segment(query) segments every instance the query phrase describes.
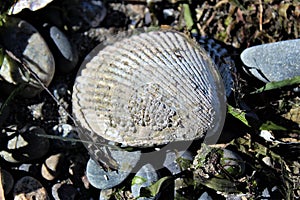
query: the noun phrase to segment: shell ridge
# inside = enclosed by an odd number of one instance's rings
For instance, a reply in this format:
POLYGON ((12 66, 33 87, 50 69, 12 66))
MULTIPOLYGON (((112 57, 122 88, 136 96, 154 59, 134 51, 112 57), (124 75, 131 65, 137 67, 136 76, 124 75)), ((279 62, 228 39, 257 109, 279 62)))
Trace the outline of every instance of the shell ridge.
MULTIPOLYGON (((188 99, 187 98, 188 102, 192 102, 189 107, 191 108, 185 110, 187 110, 192 111, 191 107, 194 107, 191 105, 194 105, 194 103, 192 103, 196 101, 199 102, 199 100, 193 99, 188 99)), ((189 91, 184 88, 182 88, 186 90, 182 91, 182 90, 180 91, 184 93, 188 93, 191 91, 189 91)), ((196 96, 197 97, 194 92, 192 96, 191 94, 190 96, 195 97, 196 96)), ((183 79, 182 82, 186 82, 187 81, 183 79)), ((166 69, 167 71, 164 72, 169 73, 168 70, 166 69)), ((176 89, 180 90, 180 88, 178 88, 176 89)), ((161 69, 165 70, 164 68, 161 69)), ((196 113, 195 116, 197 116, 196 113)), ((151 43, 150 41, 149 43, 151 43)), ((182 75, 181 73, 180 75, 182 75)), ((187 86, 187 83, 186 84, 187 86)))
MULTIPOLYGON (((199 74, 197 70, 195 71, 196 66, 193 65, 189 62, 184 62, 188 56, 184 56, 183 53, 186 52, 183 47, 191 46, 186 44, 188 43, 184 41, 183 42, 183 37, 179 34, 168 34, 167 37, 169 38, 165 39, 164 37, 161 38, 166 40, 166 43, 172 43, 173 46, 174 48, 178 50, 178 56, 185 59, 180 60, 177 56, 173 54, 173 59, 176 60, 180 67, 179 69, 183 70, 188 77, 191 84, 194 84, 195 92, 193 93, 196 93, 202 97, 197 99, 199 100, 197 101, 205 101, 205 105, 209 105, 210 102, 208 101, 206 96, 204 95, 202 91, 199 91, 199 86, 204 92, 206 88, 203 89, 201 85, 207 85, 202 81, 197 81, 195 84, 195 77, 203 77, 203 76, 199 74), (175 47, 173 44, 177 44, 175 47), (182 44, 180 45, 179 46, 178 44, 182 44)), ((164 48, 168 48, 166 45, 164 48)), ((182 74, 180 71, 178 73, 182 74)))
MULTIPOLYGON (((179 57, 185 58, 184 61, 185 61, 182 66, 183 70, 184 69, 191 75, 190 78, 191 83, 193 84, 196 92, 202 97, 201 99, 205 101, 207 100, 207 95, 205 95, 205 90, 210 87, 209 85, 205 84, 205 80, 206 76, 204 76, 199 72, 203 72, 203 65, 196 65, 187 60, 192 60, 198 62, 199 59, 196 59, 188 54, 188 52, 194 52, 196 48, 191 48, 191 47, 190 43, 183 40, 183 37, 178 34, 174 36, 173 41, 176 41, 173 43, 177 44, 181 48, 177 53, 179 57), (186 59, 186 58, 188 58, 190 59, 186 59)), ((204 105, 209 105, 210 102, 208 102, 204 105)))
MULTIPOLYGON (((206 97, 202 95, 202 98, 204 99, 198 99, 202 101, 206 101, 206 97)), ((160 36, 161 38, 165 38, 160 35, 158 36, 159 35, 154 35, 153 33, 154 37, 159 37, 160 36)), ((211 117, 206 117, 206 121, 208 122, 212 120, 207 120, 211 117)), ((201 113, 197 112, 197 115, 200 115, 198 114, 202 115, 205 113, 201 113)), ((169 48, 167 47, 169 46, 166 46, 162 48, 166 49, 169 48)), ((205 109, 208 110, 212 108, 210 108, 205 109)), ((161 43, 159 44, 164 44, 162 43, 161 43)), ((206 103, 209 105, 208 103, 210 102, 206 103)), ((200 105, 199 101, 198 102, 200 105)))
MULTIPOLYGON (((146 62, 146 63, 150 65, 148 66, 152 68, 154 67, 158 67, 161 65, 156 65, 156 62, 157 64, 160 60, 161 62, 163 61, 159 59, 159 60, 152 60, 150 55, 148 55, 148 53, 142 50, 137 53, 142 54, 142 53, 148 58, 141 61, 146 62), (151 63, 145 60, 150 60, 153 62, 151 63)), ((168 78, 166 75, 165 77, 163 72, 161 75, 163 75, 161 79, 160 80, 163 84, 164 82, 165 81, 162 81, 168 78)), ((158 76, 156 75, 158 74, 154 74, 152 71, 154 70, 149 70, 147 71, 151 73, 150 79, 152 77, 158 76)), ((137 42, 135 45, 134 43, 135 47, 139 48, 138 44, 139 45, 142 47, 145 47, 145 45, 137 42)), ((169 88, 168 84, 165 85, 169 88)), ((166 74, 168 74, 167 71, 166 72, 165 70, 166 74)), ((166 65, 164 62, 163 65, 166 65)), ((174 90, 171 92, 175 92, 174 90)), ((181 81, 184 82, 184 80, 181 81)), ((186 92, 188 91, 183 91, 186 92)), ((164 71, 164 68, 163 69, 164 71)))
MULTIPOLYGON (((170 59, 161 59, 157 58, 156 61, 156 63, 158 59, 162 62, 164 66, 172 66, 172 68, 169 67, 168 69, 171 69, 173 73, 168 72, 167 69, 166 69, 163 67, 161 67, 161 70, 165 72, 167 74, 176 74, 177 76, 176 78, 182 82, 182 83, 186 83, 187 85, 189 84, 184 77, 182 79, 182 73, 178 70, 179 69, 175 67, 173 63, 169 62, 167 63, 162 61, 168 60, 170 59)), ((161 47, 161 49, 168 49, 168 46, 162 46, 163 43, 160 43, 161 47)), ((162 55, 167 54, 169 54, 169 52, 164 50, 162 53, 161 51, 162 55)), ((183 92, 188 93, 191 92, 186 90, 183 92)), ((192 90, 193 94, 192 96, 196 96, 194 92, 192 90)), ((152 41, 148 41, 149 43, 153 43, 152 41)), ((167 58, 167 56, 164 57, 167 58)), ((158 35, 153 35, 156 36, 158 35)), ((145 40, 147 40, 146 38, 145 40)), ((182 92, 184 91, 180 91, 182 92)), ((200 100, 199 98, 198 100, 200 100)))
POLYGON ((145 138, 140 138, 143 139, 145 138))
MULTIPOLYGON (((214 85, 210 84, 210 86, 203 90, 207 93, 206 97, 207 96, 211 97, 210 102, 212 103, 216 101, 218 97, 217 92, 217 88, 214 87, 214 85)), ((210 70, 207 71, 208 70, 202 69, 206 71, 210 74, 209 76, 205 76, 203 80, 203 76, 197 76, 200 78, 205 82, 205 81, 210 83, 213 82, 217 84, 218 84, 214 78, 214 74, 212 74, 210 70)), ((200 66, 207 66, 211 68, 211 70, 215 70, 216 72, 216 66, 215 68, 214 63, 211 62, 211 66, 209 63, 206 65, 202 62, 205 62, 201 59, 196 59, 200 62, 201 62, 200 66)), ((206 51, 201 47, 200 47, 196 50, 198 50, 200 55, 201 53, 204 59, 205 58, 206 61, 209 62, 209 58, 207 58, 206 57, 206 54, 202 53, 206 51)), ((197 54, 193 51, 189 51, 196 54, 193 54, 196 56, 197 54)), ((216 112, 217 111, 213 111, 213 116, 216 112)), ((216 107, 217 106, 213 106, 214 110, 216 107)))
MULTIPOLYGON (((183 49, 189 49, 185 51, 183 50, 178 52, 182 57, 187 58, 196 62, 196 64, 191 64, 189 61, 185 66, 190 73, 192 74, 191 81, 194 85, 195 89, 202 98, 203 101, 205 102, 204 105, 210 105, 211 101, 211 98, 208 98, 209 96, 206 91, 210 90, 211 84, 206 84, 209 83, 207 77, 211 75, 212 74, 208 74, 208 76, 203 76, 203 72, 207 72, 206 71, 203 66, 206 66, 203 64, 197 64, 202 61, 197 57, 192 56, 188 55, 188 52, 193 53, 195 53, 195 48, 191 48, 193 47, 188 43, 183 41, 181 37, 176 37, 176 44, 180 44, 178 45, 186 47, 183 49)), ((199 50, 199 54, 201 53, 199 50)))

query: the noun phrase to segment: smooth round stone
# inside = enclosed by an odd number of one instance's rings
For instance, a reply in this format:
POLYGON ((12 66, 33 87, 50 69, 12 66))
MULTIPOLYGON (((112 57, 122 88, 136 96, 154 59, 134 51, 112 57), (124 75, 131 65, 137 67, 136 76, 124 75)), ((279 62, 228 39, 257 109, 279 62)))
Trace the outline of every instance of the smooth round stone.
POLYGON ((52 188, 52 195, 55 200, 75 200, 77 195, 78 195, 78 192, 74 186, 65 182, 61 182, 61 183, 54 184, 52 188))
POLYGON ((12 176, 8 171, 1 169, 0 170, 1 176, 1 180, 0 180, 2 184, 4 192, 4 194, 8 194, 11 190, 12 189, 14 184, 14 180, 12 176))
MULTIPOLYGON (((17 58, 24 62, 27 66, 40 80, 46 87, 49 85, 54 75, 55 69, 55 64, 53 56, 46 43, 40 34, 32 25, 25 21, 17 18, 8 17, 6 23, 0 29, 0 43, 17 58)), ((18 93, 24 97, 32 97, 41 92, 43 88, 39 82, 31 75, 28 82, 27 74, 29 72, 20 64, 15 61, 11 58, 7 58, 7 62, 0 69, 0 76, 6 81, 7 85, 1 84, 0 89, 7 93, 11 93, 14 88, 14 85, 22 84, 26 84, 26 87, 18 93)))
POLYGON ((65 34, 59 29, 55 26, 50 26, 50 28, 47 24, 44 28, 46 29, 45 31, 48 36, 44 37, 46 38, 49 37, 49 41, 48 39, 47 42, 54 56, 56 64, 56 68, 60 71, 64 73, 68 73, 74 69, 77 63, 78 59, 78 54, 76 50, 71 43, 65 34))
POLYGON ((188 151, 182 151, 178 152, 172 151, 168 151, 170 152, 167 152, 165 161, 164 162, 163 166, 167 168, 173 175, 178 174, 184 170, 185 170, 187 166, 189 166, 190 162, 191 164, 193 160, 193 158, 192 154, 188 151))
POLYGON ((50 199, 48 195, 46 190, 40 182, 34 178, 29 176, 25 176, 16 182, 13 193, 14 199, 15 200, 35 199, 38 200, 48 200, 50 199))
POLYGON ((152 165, 150 164, 146 164, 138 171, 133 179, 131 187, 131 190, 134 197, 140 200, 152 200, 157 198, 155 197, 148 198, 146 197, 139 197, 140 195, 140 191, 142 187, 147 187, 151 185, 157 181, 158 179, 158 175, 156 171, 152 165))
POLYGON ((0 154, 1 157, 8 162, 15 163, 19 163, 26 162, 40 158, 45 155, 48 151, 49 147, 49 140, 41 135, 46 135, 45 131, 41 128, 34 126, 27 126, 20 130, 15 126, 11 126, 6 129, 10 129, 12 131, 3 133, 1 134, 6 134, 6 137, 9 138, 6 148, 1 151, 0 154))
POLYGON ((247 67, 246 69, 251 72, 254 76, 264 82, 279 81, 295 77, 296 76, 300 76, 300 39, 290 40, 277 42, 273 43, 260 45, 248 48, 243 51, 240 57, 243 62, 247 67))
POLYGON ((92 159, 91 158, 88 162, 86 171, 89 182, 95 187, 99 189, 108 189, 120 184, 131 172, 132 170, 136 165, 140 158, 142 152, 138 151, 130 152, 118 150, 114 150, 110 148, 109 153, 111 157, 115 160, 118 165, 118 169, 116 169, 106 170, 92 159))
POLYGON ((51 181, 52 180, 53 180, 59 175, 61 171, 62 163, 64 156, 60 153, 58 154, 52 155, 48 158, 45 161, 42 166, 41 171, 42 176, 46 179, 51 181))

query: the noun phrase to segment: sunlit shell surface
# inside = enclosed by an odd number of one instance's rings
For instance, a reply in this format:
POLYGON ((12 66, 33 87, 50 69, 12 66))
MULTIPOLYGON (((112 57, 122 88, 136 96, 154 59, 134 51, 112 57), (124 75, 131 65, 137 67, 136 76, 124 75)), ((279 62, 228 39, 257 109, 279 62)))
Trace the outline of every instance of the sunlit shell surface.
POLYGON ((185 141, 203 137, 208 134, 212 136, 216 132, 220 132, 224 122, 225 114, 225 93, 222 81, 211 59, 203 49, 183 34, 173 31, 155 31, 132 36, 116 42, 103 48, 98 47, 87 56, 88 61, 84 62, 77 76, 73 90, 73 112, 82 127, 108 140, 120 143, 127 146, 139 146, 144 147, 164 144, 174 141, 185 141))

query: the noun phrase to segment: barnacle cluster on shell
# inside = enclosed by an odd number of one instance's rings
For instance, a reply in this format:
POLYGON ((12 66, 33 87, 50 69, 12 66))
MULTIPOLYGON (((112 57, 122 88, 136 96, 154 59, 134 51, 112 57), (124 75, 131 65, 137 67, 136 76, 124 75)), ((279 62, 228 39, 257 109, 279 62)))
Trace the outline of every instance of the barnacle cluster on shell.
POLYGON ((91 59, 83 64, 77 75, 73 89, 73 112, 80 125, 89 131, 83 134, 95 134, 108 140, 128 146, 138 146, 143 147, 166 144, 170 142, 192 140, 219 133, 223 126, 225 115, 225 93, 221 78, 213 62, 206 52, 192 40, 183 34, 175 31, 164 31, 160 30, 138 34, 125 38, 105 47, 98 51, 94 51, 86 57, 91 59))

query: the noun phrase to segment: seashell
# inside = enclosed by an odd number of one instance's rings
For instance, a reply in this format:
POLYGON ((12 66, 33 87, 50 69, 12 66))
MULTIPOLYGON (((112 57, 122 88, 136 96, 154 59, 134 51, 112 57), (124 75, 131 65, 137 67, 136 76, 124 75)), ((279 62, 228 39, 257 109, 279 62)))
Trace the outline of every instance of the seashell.
POLYGON ((205 51, 195 42, 183 34, 173 31, 151 31, 120 40, 99 50, 100 46, 93 50, 82 65, 75 80, 72 99, 74 116, 82 127, 90 131, 83 134, 95 134, 108 140, 128 146, 150 147, 156 145, 161 145, 176 141, 187 141, 217 135, 221 132, 224 122, 226 110, 225 99, 225 93, 222 81, 214 63, 205 51))

